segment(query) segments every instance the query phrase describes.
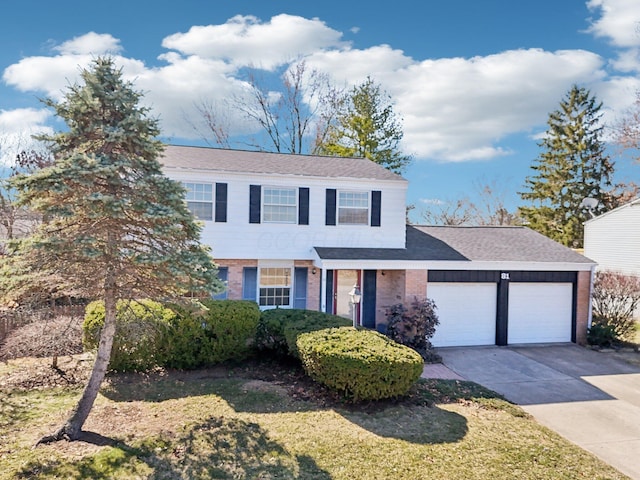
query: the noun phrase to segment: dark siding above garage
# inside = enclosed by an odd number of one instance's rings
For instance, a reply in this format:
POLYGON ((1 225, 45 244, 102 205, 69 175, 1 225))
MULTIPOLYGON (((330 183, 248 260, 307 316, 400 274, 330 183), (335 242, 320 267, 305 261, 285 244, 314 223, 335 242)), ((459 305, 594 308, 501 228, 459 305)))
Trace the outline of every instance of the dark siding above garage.
POLYGON ((479 283, 484 282, 495 283, 499 281, 500 277, 500 271, 473 271, 439 270, 428 270, 428 282, 468 282, 479 283))

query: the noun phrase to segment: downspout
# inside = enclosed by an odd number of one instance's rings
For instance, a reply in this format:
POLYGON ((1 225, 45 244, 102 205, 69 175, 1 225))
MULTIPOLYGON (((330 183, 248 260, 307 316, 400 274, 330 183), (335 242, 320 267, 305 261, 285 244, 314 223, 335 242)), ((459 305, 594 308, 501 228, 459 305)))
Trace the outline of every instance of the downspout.
POLYGON ((320 311, 326 313, 326 279, 327 271, 321 264, 320 268, 321 278, 320 301, 320 311))
POLYGON ((592 265, 591 268, 589 297, 588 308, 588 317, 587 328, 590 329, 592 324, 592 317, 593 313, 592 304, 593 291, 594 287, 596 265, 592 265))

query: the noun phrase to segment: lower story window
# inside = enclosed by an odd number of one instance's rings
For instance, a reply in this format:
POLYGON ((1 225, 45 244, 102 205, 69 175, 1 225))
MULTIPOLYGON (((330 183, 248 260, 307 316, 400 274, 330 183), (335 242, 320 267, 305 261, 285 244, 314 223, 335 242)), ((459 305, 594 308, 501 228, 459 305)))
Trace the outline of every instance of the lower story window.
POLYGON ((259 306, 290 306, 291 288, 291 268, 273 267, 267 267, 265 268, 260 268, 259 275, 259 306))

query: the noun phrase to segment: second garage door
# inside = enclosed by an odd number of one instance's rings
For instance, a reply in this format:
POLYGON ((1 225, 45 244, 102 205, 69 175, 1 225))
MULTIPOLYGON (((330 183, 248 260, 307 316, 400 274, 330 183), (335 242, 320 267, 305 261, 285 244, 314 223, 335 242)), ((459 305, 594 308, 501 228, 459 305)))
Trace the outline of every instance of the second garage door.
POLYGON ((573 288, 571 283, 520 283, 512 282, 509 286, 508 331, 508 344, 529 343, 571 342, 573 288))
POLYGON ((495 283, 478 283, 430 282, 427 288, 427 296, 435 302, 440 323, 436 328, 436 332, 432 340, 433 346, 456 346, 489 345, 495 344, 496 309, 497 301, 497 287, 495 283))

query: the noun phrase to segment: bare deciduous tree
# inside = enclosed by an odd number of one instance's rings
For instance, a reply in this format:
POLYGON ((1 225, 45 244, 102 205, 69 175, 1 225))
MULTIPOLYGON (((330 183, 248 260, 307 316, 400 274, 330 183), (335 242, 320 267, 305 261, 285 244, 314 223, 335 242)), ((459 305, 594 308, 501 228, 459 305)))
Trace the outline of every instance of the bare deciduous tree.
POLYGON ((615 142, 624 150, 629 151, 636 156, 635 160, 640 162, 640 132, 640 89, 636 93, 636 98, 634 103, 625 113, 621 119, 612 126, 615 142))
POLYGON ((269 88, 266 81, 258 75, 258 71, 254 69, 248 73, 246 95, 233 97, 227 102, 202 101, 196 107, 204 123, 204 129, 191 122, 194 128, 208 143, 228 148, 232 145, 230 140, 233 135, 231 118, 236 113, 259 129, 267 138, 266 142, 256 138, 250 138, 242 143, 254 149, 288 153, 307 153, 310 149, 309 145, 317 138, 325 136, 323 131, 334 116, 336 103, 341 96, 341 91, 332 85, 327 75, 315 70, 309 72, 304 61, 298 61, 282 74, 282 91, 275 91, 269 88))
POLYGON ((475 200, 472 200, 468 195, 456 200, 442 201, 435 201, 421 212, 422 219, 427 223, 437 225, 464 226, 497 226, 516 225, 520 224, 518 216, 506 207, 506 191, 500 187, 497 179, 490 182, 479 180, 474 182, 475 200))
POLYGON ((613 272, 604 271, 596 273, 594 284, 592 301, 593 315, 593 322, 601 325, 613 327, 617 338, 630 340, 635 331, 635 313, 640 303, 640 278, 633 276, 624 275, 613 272))

